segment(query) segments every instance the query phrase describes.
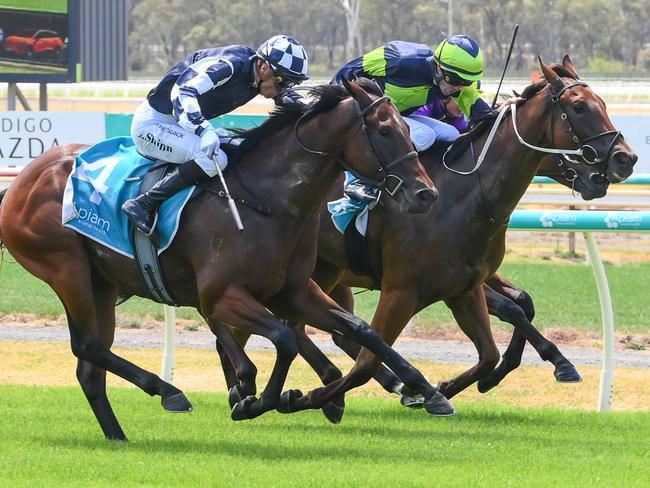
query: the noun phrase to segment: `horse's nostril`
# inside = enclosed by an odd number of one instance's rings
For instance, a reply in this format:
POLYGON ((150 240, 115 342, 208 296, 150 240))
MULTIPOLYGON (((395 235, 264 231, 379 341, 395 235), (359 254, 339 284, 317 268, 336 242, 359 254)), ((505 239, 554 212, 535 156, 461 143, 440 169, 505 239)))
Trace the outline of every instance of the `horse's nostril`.
POLYGON ((613 155, 613 159, 620 164, 633 166, 638 160, 638 155, 635 153, 630 153, 622 151, 618 151, 613 155))
POLYGON ((438 195, 437 190, 430 189, 426 188, 428 189, 423 189, 416 192, 416 197, 423 203, 428 204, 432 203, 437 199, 438 195))

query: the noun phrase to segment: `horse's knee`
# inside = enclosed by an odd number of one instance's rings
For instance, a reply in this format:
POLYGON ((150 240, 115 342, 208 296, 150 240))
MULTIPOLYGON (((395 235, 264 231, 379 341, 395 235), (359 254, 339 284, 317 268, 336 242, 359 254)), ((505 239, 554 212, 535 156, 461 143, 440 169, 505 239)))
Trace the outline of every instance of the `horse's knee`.
POLYGON ((292 360, 298 355, 299 349, 296 335, 292 329, 282 326, 284 327, 278 329, 270 338, 276 348, 278 356, 292 360))
POLYGON ((515 299, 515 303, 522 309, 528 321, 532 322, 535 316, 535 309, 533 301, 531 296, 525 291, 521 290, 521 292, 517 298, 515 299))

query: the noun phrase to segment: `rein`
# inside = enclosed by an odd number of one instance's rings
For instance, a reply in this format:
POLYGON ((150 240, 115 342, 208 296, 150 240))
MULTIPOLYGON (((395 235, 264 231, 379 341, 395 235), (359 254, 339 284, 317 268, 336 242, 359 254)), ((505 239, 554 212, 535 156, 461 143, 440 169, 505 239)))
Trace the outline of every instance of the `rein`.
POLYGON ((409 159, 417 156, 417 151, 411 151, 386 164, 380 158, 376 147, 373 143, 367 128, 366 115, 372 112, 382 103, 386 101, 390 102, 389 96, 383 96, 375 100, 364 109, 362 109, 357 101, 353 99, 354 105, 357 112, 357 117, 346 131, 339 141, 333 153, 315 150, 308 147, 300 140, 298 133, 298 129, 301 123, 309 114, 308 112, 302 115, 296 122, 294 129, 294 138, 301 149, 311 154, 327 157, 334 157, 343 168, 356 176, 361 181, 370 185, 386 191, 389 195, 393 196, 403 187, 403 180, 397 176, 389 173, 391 169, 409 159), (377 161, 377 174, 380 175, 380 179, 374 179, 358 174, 358 172, 350 167, 339 155, 341 146, 357 126, 361 121, 361 129, 365 134, 374 153, 377 161), (389 186, 390 181, 394 181, 394 186, 389 186))
MULTIPOLYGON (((572 134, 571 138, 573 142, 580 146, 576 149, 569 149, 549 148, 536 146, 525 141, 518 131, 516 116, 516 104, 512 104, 501 110, 491 129, 485 144, 474 167, 469 171, 465 172, 454 169, 447 165, 445 158, 451 147, 443 155, 443 165, 448 170, 461 175, 470 175, 479 169, 483 162, 497 130, 509 109, 512 113, 512 123, 515 134, 521 144, 539 152, 560 155, 577 164, 583 163, 593 165, 607 160, 617 139, 622 136, 620 130, 605 131, 593 136, 583 139, 578 136, 560 100, 562 94, 567 90, 576 86, 589 86, 586 82, 577 81, 563 87, 557 94, 553 93, 551 85, 548 85, 552 103, 551 110, 551 136, 553 140, 555 117, 555 108, 557 107, 561 110, 560 117, 565 126, 565 133, 572 134), (614 133, 604 158, 599 157, 598 151, 592 146, 585 143, 614 133), (573 160, 567 156, 574 155, 581 157, 582 161, 573 160)), ((555 145, 552 139, 551 144, 555 145)))

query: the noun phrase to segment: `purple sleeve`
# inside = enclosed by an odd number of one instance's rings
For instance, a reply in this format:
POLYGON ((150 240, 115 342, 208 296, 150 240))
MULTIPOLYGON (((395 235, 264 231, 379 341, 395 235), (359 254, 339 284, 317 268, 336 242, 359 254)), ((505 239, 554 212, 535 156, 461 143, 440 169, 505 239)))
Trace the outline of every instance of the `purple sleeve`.
POLYGON ((410 114, 413 115, 420 115, 440 120, 453 126, 459 130, 459 132, 463 132, 467 130, 468 125, 466 119, 462 114, 458 117, 450 117, 446 112, 445 106, 442 100, 435 100, 430 103, 419 108, 410 114))
POLYGON ((411 115, 421 115, 429 117, 438 119, 445 115, 444 105, 441 100, 435 100, 421 107, 414 111, 411 115))
POLYGON ((458 129, 458 131, 462 133, 463 132, 467 130, 468 124, 464 116, 462 114, 458 117, 454 118, 447 116, 443 121, 453 126, 458 129))

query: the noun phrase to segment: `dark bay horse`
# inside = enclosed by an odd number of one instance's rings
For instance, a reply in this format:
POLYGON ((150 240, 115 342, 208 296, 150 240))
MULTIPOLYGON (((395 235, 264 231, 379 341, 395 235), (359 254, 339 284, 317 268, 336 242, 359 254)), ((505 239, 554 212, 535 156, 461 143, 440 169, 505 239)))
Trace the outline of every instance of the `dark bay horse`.
MULTIPOLYGON (((260 398, 251 396, 234 405, 232 419, 252 418, 281 405, 281 393, 288 369, 297 352, 296 335, 279 318, 308 322, 327 331, 347 336, 374 351, 404 382, 427 398, 425 407, 431 414, 452 414, 454 407, 414 368, 396 353, 366 324, 333 302, 310 278, 315 263, 319 211, 329 189, 345 166, 386 188, 396 197, 383 202, 397 213, 428 212, 437 194, 419 161, 397 108, 386 98, 367 93, 353 81, 343 87, 322 87, 315 90, 320 99, 307 111, 287 107, 275 113, 263 125, 250 131, 227 177, 232 194, 258 205, 240 207, 246 230, 237 232, 224 200, 218 196, 220 184, 212 180, 199 197, 188 203, 175 242, 160 257, 169 290, 178 304, 196 307, 217 337, 230 335, 226 323, 238 330, 267 337, 276 347, 277 357, 270 380, 260 398)), ((0 240, 23 267, 49 285, 62 301, 67 315, 73 353, 78 359, 77 378, 107 439, 126 439, 106 395, 106 370, 116 374, 152 395, 159 395, 166 411, 190 411, 191 405, 181 390, 111 352, 115 323, 114 308, 118 295, 151 297, 133 261, 61 225, 62 194, 75 157, 83 147, 71 145, 51 149, 29 164, 0 198, 0 240)))
MULTIPOLYGON (((444 300, 461 328, 475 344, 479 354, 479 363, 455 378, 438 383, 441 390, 449 399, 494 369, 500 357, 492 338, 483 283, 495 274, 504 256, 506 224, 511 213, 538 169, 545 153, 526 145, 542 148, 557 148, 567 152, 582 146, 585 160, 589 160, 596 172, 605 174, 610 181, 618 181, 630 175, 637 157, 612 126, 602 101, 585 83, 579 81, 570 60, 566 56, 562 66, 548 67, 540 61, 545 80, 527 88, 523 96, 528 100, 518 108, 521 113, 515 127, 512 115, 505 117, 496 133, 482 167, 469 176, 456 174, 441 167, 439 154, 423 153, 421 158, 440 191, 439 199, 430 215, 402 217, 378 208, 369 225, 369 263, 380 283, 381 295, 371 324, 388 343, 393 343, 413 315, 434 302, 444 300)), ((349 389, 367 382, 381 362, 370 351, 363 349, 350 373, 343 379, 322 377, 326 386, 294 400, 292 410, 317 408, 325 402, 336 398, 349 389)), ((332 266, 318 278, 323 283, 336 283, 350 266, 339 233, 322 231, 319 237, 319 257, 332 266)), ((471 169, 488 136, 485 130, 474 142, 476 149, 465 150, 453 166, 471 169)), ((531 323, 524 333, 546 360, 548 353, 531 323)), ((373 280, 365 278, 365 282, 354 284, 372 288, 373 280)), ((335 296, 339 303, 345 303, 346 298, 335 296)), ((475 133, 466 136, 465 141, 477 137, 475 133)))
MULTIPOLYGON (((494 273, 483 285, 489 314, 515 326, 510 343, 497 367, 478 382, 479 391, 486 392, 498 385, 505 376, 520 365, 527 335, 535 338, 534 342, 543 358, 555 366, 554 375, 558 382, 579 382, 581 377, 569 360, 560 352, 556 345, 541 335, 532 324, 535 314, 535 309, 531 296, 499 273, 494 273)), ((542 159, 537 174, 551 177, 559 183, 576 192, 585 200, 606 196, 609 180, 593 166, 571 162, 557 156, 547 156, 542 159)), ((372 287, 376 285, 370 277, 354 273, 347 263, 330 263, 319 257, 313 278, 331 297, 352 313, 355 305, 351 287, 372 287)), ((296 324, 296 328, 302 353, 326 384, 341 375, 335 365, 314 346, 304 332, 304 324, 296 324)), ((381 365, 373 377, 389 392, 400 394, 402 404, 412 407, 421 406, 421 400, 411 396, 398 379, 390 370, 381 365)), ((337 239, 341 241, 345 239, 332 224, 329 213, 326 209, 321 215, 320 241, 330 243, 337 239)), ((333 336, 333 341, 352 357, 356 358, 360 350, 359 346, 340 336, 333 336)), ((342 183, 335 186, 327 200, 333 200, 342 197, 342 183)), ((379 212, 373 212, 373 219, 383 217, 379 212)), ((409 256, 402 256, 407 261, 409 256)), ((426 154, 423 159, 429 160, 426 154)), ((413 280, 419 279, 413 275, 413 280)))

